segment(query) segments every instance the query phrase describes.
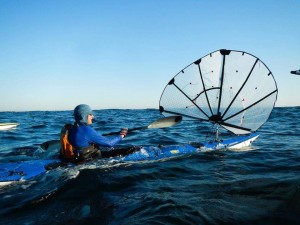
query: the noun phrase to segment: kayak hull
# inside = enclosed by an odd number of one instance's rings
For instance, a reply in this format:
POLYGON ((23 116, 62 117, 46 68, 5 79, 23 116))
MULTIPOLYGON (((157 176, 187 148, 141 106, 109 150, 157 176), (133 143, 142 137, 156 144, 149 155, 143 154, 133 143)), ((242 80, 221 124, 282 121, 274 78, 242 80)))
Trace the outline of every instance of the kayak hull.
POLYGON ((231 139, 218 141, 219 142, 215 141, 204 143, 202 147, 200 148, 203 150, 207 149, 208 150, 227 149, 239 149, 250 146, 254 140, 255 141, 259 136, 259 134, 254 133, 246 136, 239 136, 231 139))

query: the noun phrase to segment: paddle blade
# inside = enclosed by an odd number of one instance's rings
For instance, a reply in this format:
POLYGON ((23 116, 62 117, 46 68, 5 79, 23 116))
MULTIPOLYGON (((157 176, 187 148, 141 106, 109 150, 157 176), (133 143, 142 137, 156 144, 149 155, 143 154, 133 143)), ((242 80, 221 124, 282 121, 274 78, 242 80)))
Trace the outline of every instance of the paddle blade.
POLYGON ((291 74, 300 75, 300 70, 296 70, 298 71, 291 71, 291 74))
POLYGON ((60 140, 49 140, 51 141, 47 141, 41 144, 40 146, 43 150, 48 151, 60 149, 60 140))
POLYGON ((147 128, 151 129, 152 128, 164 128, 168 127, 173 126, 181 122, 182 120, 182 116, 171 116, 163 118, 162 118, 150 124, 147 128))

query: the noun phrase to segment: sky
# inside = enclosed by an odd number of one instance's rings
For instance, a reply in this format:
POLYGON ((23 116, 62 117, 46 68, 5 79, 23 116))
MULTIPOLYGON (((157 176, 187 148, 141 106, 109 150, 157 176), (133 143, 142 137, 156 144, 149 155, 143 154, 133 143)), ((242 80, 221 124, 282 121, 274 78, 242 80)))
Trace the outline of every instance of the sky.
POLYGON ((300 70, 300 0, 254 0, 250 1, 236 0, 115 0, 0 0, 0 111, 65 110, 71 110, 78 104, 87 103, 94 109, 135 109, 158 108, 160 96, 170 79, 192 62, 210 53, 220 49, 228 49, 244 51, 254 55, 264 62, 273 73, 279 90, 276 106, 300 106, 300 76, 290 74, 290 70, 300 70))

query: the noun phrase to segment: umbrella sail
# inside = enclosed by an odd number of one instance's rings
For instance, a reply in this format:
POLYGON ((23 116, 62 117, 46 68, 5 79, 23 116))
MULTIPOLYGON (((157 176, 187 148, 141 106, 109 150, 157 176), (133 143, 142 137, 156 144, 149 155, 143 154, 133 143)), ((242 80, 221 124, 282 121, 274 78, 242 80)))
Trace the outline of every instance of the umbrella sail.
POLYGON ((210 122, 221 126, 237 135, 250 133, 255 131, 261 127, 268 119, 275 104, 278 92, 277 85, 272 73, 264 63, 256 57, 243 51, 228 50, 222 49, 211 53, 190 64, 173 77, 166 86, 161 96, 159 104, 161 112, 165 115, 179 115, 192 119, 210 122))

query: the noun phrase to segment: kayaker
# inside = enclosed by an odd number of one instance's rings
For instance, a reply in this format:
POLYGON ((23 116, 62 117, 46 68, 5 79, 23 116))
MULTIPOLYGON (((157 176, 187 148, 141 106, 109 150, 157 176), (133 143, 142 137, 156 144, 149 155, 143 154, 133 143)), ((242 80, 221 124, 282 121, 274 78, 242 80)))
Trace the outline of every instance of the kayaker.
MULTIPOLYGON (((112 147, 122 141, 122 139, 126 137, 128 130, 127 128, 122 128, 119 135, 109 138, 105 137, 100 134, 90 126, 93 123, 94 113, 91 108, 91 107, 85 104, 81 104, 76 106, 74 110, 74 117, 75 121, 74 125, 68 124, 65 125, 61 132, 61 150, 60 154, 62 158, 68 161, 83 161, 88 160, 94 158, 99 158, 103 157, 100 150, 101 147, 112 147)), ((107 152, 103 155, 107 157, 114 154, 107 154, 107 152)))

